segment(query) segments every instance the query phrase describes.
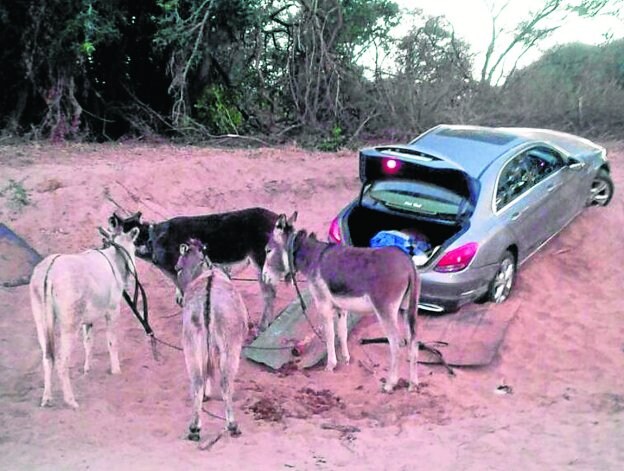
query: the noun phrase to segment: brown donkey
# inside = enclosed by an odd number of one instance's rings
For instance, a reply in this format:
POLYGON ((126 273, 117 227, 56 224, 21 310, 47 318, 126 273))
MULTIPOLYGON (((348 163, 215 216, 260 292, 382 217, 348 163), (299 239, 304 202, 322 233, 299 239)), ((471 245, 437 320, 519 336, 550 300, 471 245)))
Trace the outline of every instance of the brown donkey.
POLYGON ((314 302, 325 323, 325 338, 328 352, 327 369, 332 372, 337 363, 334 341, 334 313, 338 314, 338 334, 343 358, 347 364, 350 359, 347 343, 347 310, 363 313, 375 313, 385 332, 390 345, 391 361, 389 378, 383 387, 384 392, 392 392, 398 381, 398 360, 400 337, 398 321, 399 311, 406 305, 405 317, 410 359, 410 391, 418 385, 417 369, 418 345, 416 336, 417 322, 417 311, 420 283, 416 270, 409 256, 395 247, 373 248, 360 248, 324 243, 302 230, 297 232, 293 226, 297 212, 289 218, 282 214, 278 219, 266 249, 267 255, 263 271, 265 282, 274 282, 283 274, 294 277, 296 272, 302 273, 307 279, 314 302))
POLYGON ((203 398, 210 396, 211 384, 216 368, 219 372, 221 391, 225 403, 226 427, 232 435, 239 435, 240 431, 234 419, 232 400, 234 380, 238 370, 242 346, 248 330, 248 313, 242 298, 227 275, 223 271, 212 264, 205 254, 206 250, 200 241, 192 239, 187 244, 180 244, 180 255, 175 267, 179 289, 183 295, 183 332, 182 341, 187 369, 189 376, 193 408, 188 438, 197 442, 200 437, 201 422, 200 415, 203 398))

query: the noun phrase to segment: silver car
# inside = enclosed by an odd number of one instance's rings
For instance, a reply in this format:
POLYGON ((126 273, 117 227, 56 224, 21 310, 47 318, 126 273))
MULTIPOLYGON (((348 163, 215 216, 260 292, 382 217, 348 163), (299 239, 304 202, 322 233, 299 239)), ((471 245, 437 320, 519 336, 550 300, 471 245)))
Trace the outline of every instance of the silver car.
POLYGON ((407 145, 381 146, 360 151, 360 176, 362 187, 359 196, 338 214, 329 227, 329 239, 335 242, 359 246, 397 245, 412 255, 422 277, 420 309, 436 312, 453 311, 471 301, 487 300, 500 303, 507 299, 513 287, 517 268, 576 217, 586 207, 592 205, 605 206, 611 201, 614 188, 605 149, 583 138, 551 130, 440 125, 424 133, 407 145))

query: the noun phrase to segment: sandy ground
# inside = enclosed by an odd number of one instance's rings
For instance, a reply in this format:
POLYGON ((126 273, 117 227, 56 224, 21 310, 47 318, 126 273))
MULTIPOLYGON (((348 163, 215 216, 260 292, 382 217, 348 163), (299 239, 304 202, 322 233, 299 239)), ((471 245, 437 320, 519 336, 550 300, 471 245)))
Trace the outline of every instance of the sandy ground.
MULTIPOLYGON (((454 379, 439 367, 418 366, 424 386, 418 395, 402 389, 389 396, 379 393, 379 379, 387 374, 387 346, 357 346, 357 338, 381 333, 373 322, 356 329, 350 339, 352 363, 330 374, 319 368, 303 372, 273 372, 243 360, 235 394, 236 414, 244 434, 239 438, 224 437, 208 452, 185 440, 189 416, 188 381, 181 353, 161 346, 161 361, 153 361, 143 331, 124 305, 118 327, 123 374, 110 376, 102 322, 95 326, 94 364, 88 378, 81 375, 82 345, 77 338, 72 364, 73 386, 81 409, 73 412, 64 405, 55 376, 53 408, 39 408, 43 379, 41 361, 26 286, 0 290, 0 470, 157 470, 180 469, 329 469, 414 470, 560 469, 615 470, 624 467, 624 374, 624 304, 619 297, 624 277, 624 248, 620 239, 624 218, 624 145, 607 142, 618 192, 610 207, 588 209, 521 269, 515 296, 497 309, 519 310, 496 360, 486 368, 458 369, 454 379), (503 381, 514 389, 511 395, 498 395, 493 391, 503 381), (356 427, 349 433, 324 428, 327 424, 356 427), (374 364, 374 376, 359 363, 374 364)), ((324 235, 332 216, 358 192, 357 159, 352 151, 333 154, 306 152, 294 148, 237 150, 127 144, 107 145, 0 147, 0 190, 11 180, 21 181, 31 201, 20 209, 7 191, 0 199, 0 218, 42 253, 81 251, 99 245, 97 229, 116 208, 111 199, 130 211, 140 209, 148 220, 223 211, 259 205, 281 212, 299 211, 299 224, 324 235)), ((146 262, 138 265, 149 296, 153 326, 160 337, 179 345, 180 321, 172 284, 146 262)), ((214 435, 223 427, 223 403, 217 399, 205 403, 203 437, 214 435)), ((262 303, 256 283, 238 282, 254 322, 260 317, 262 303)), ((278 294, 278 308, 293 299, 292 287, 282 285, 278 294)))

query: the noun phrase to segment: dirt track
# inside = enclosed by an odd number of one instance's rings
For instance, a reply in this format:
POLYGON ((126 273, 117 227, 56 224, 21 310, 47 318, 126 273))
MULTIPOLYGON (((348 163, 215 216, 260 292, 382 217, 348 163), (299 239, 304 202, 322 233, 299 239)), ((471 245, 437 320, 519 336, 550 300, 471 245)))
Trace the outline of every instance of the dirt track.
MULTIPOLYGON (((39 409, 42 388, 41 362, 26 287, 0 290, 0 469, 179 469, 199 466, 220 469, 528 469, 619 469, 624 461, 622 413, 624 409, 624 303, 619 296, 624 274, 621 228, 624 222, 624 145, 608 144, 617 194, 608 209, 590 208, 522 268, 516 294, 503 309, 519 309, 497 360, 486 368, 459 370, 457 378, 449 378, 442 368, 419 365, 424 384, 420 395, 400 390, 389 396, 380 393, 378 380, 385 375, 389 357, 385 345, 358 347, 356 338, 381 334, 374 321, 358 327, 351 336, 352 364, 331 374, 320 369, 274 373, 243 360, 237 385, 236 410, 243 434, 239 439, 223 437, 211 451, 199 452, 194 443, 184 440, 189 415, 188 382, 181 353, 161 347, 162 361, 152 361, 144 334, 125 306, 118 327, 123 375, 110 376, 102 324, 95 326, 94 363, 89 377, 81 376, 82 348, 78 341, 73 357, 72 379, 80 409, 72 412, 63 405, 58 383, 54 377, 55 406, 39 409), (511 395, 495 395, 494 390, 503 380, 514 388, 511 395)), ((0 218, 41 253, 80 251, 100 245, 97 229, 116 207, 113 201, 129 210, 141 210, 146 219, 156 220, 182 214, 201 214, 259 205, 282 212, 299 211, 299 224, 324 236, 331 219, 359 190, 356 153, 323 154, 294 149, 222 150, 165 146, 120 145, 0 147, 0 190, 11 180, 22 181, 31 202, 19 210, 8 191, 0 199, 0 218)), ((180 321, 171 283, 147 263, 138 263, 150 300, 154 330, 173 343, 179 344, 180 321)), ((204 437, 221 429, 222 403, 215 399, 205 405, 204 437)), ((259 320, 262 304, 256 284, 239 283, 253 320, 259 320)), ((278 292, 278 308, 293 299, 292 289, 284 284, 278 292)))

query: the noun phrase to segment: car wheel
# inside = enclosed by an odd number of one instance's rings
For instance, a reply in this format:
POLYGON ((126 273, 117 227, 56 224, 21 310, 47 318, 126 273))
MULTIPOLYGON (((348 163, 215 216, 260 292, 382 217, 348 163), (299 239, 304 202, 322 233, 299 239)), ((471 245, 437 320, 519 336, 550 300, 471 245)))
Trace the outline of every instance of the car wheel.
POLYGON ((600 169, 593 180, 588 201, 588 206, 606 206, 612 199, 614 188, 613 182, 608 172, 604 169, 600 169))
POLYGON ((501 259, 499 263, 498 269, 491 283, 488 291, 487 298, 490 301, 498 304, 504 302, 509 296, 514 284, 516 272, 515 258, 511 252, 507 251, 501 259))

